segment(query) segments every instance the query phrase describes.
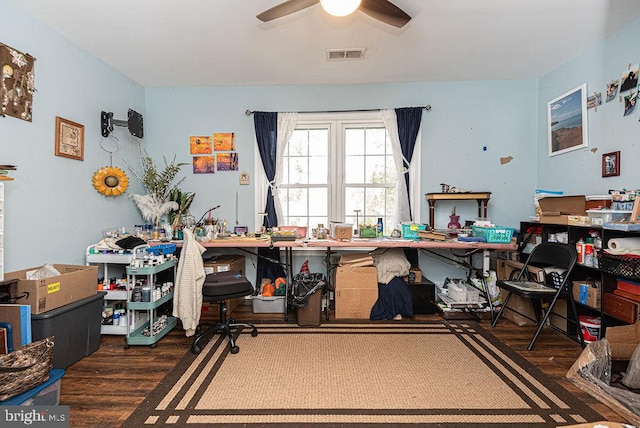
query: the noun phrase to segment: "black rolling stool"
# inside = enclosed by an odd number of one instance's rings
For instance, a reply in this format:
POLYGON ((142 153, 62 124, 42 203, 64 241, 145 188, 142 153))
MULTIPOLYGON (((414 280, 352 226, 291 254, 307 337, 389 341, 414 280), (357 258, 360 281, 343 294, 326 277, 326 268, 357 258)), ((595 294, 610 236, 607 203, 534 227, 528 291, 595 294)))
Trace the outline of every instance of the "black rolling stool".
POLYGON ((240 272, 234 271, 226 271, 206 275, 205 281, 203 285, 203 301, 208 302, 214 302, 219 304, 220 312, 220 318, 218 323, 202 323, 197 327, 194 340, 191 349, 192 353, 199 354, 201 351, 200 343, 202 339, 215 333, 221 333, 229 337, 230 351, 233 355, 239 352, 239 347, 235 344, 234 329, 245 327, 252 329, 251 336, 256 337, 258 333, 257 329, 252 323, 239 323, 233 318, 227 319, 227 315, 228 309, 226 305, 226 299, 230 299, 242 297, 253 294, 254 290, 252 285, 240 272), (207 330, 202 330, 202 326, 208 326, 207 330))

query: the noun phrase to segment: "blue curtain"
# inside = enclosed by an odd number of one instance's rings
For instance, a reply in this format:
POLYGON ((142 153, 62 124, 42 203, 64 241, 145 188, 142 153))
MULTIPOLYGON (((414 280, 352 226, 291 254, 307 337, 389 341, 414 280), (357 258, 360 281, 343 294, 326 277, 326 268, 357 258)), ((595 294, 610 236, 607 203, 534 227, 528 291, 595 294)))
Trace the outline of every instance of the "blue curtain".
MULTIPOLYGON (((254 112, 254 125, 257 143, 263 166, 267 179, 269 183, 273 182, 276 172, 277 125, 277 112, 254 112)), ((285 272, 280 260, 280 252, 278 248, 268 248, 260 247, 258 250, 258 258, 256 270, 256 288, 258 293, 263 278, 269 278, 273 281, 280 276, 286 278, 285 272)), ((267 194, 267 199, 265 209, 266 216, 263 221, 263 226, 267 227, 278 226, 278 221, 274 201, 273 193, 270 185, 267 194)))
MULTIPOLYGON (((405 159, 403 162, 403 166, 408 169, 410 165, 406 162, 411 162, 418 132, 420 128, 422 115, 422 107, 405 107, 395 109, 397 120, 398 132, 402 153, 405 159)), ((410 189, 409 184, 410 178, 408 173, 404 175, 408 194, 410 189)), ((410 216, 411 214, 411 199, 409 193, 409 200, 410 216)))
MULTIPOLYGON (((263 166, 269 184, 274 181, 276 170, 277 125, 277 112, 254 112, 254 124, 257 143, 263 166)), ((278 226, 278 221, 271 187, 269 186, 267 194, 267 199, 265 209, 266 216, 263 221, 263 226, 267 227, 278 226)))

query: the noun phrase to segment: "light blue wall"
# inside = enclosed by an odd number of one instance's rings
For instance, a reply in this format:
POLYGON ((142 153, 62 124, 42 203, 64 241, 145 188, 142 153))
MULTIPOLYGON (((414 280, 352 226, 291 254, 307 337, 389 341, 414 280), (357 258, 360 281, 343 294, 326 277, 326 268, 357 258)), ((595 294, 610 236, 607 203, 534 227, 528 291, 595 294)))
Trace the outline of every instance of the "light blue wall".
MULTIPOLYGON (((627 63, 639 60, 633 56, 640 31, 640 22, 634 22, 613 37, 537 81, 473 81, 334 86, 309 86, 145 89, 3 1, 0 5, 0 41, 36 57, 36 88, 33 123, 11 118, 0 118, 0 163, 16 164, 15 181, 6 184, 5 270, 14 270, 47 263, 83 263, 85 247, 100 240, 103 228, 132 225, 141 221, 138 211, 128 197, 104 198, 93 189, 90 178, 99 167, 110 164, 109 154, 100 148, 100 111, 113 111, 115 118, 125 119, 129 107, 145 115, 145 137, 142 144, 156 160, 175 155, 177 160, 189 162, 188 136, 235 131, 241 170, 251 173, 251 186, 239 186, 239 172, 194 175, 185 167, 183 189, 198 193, 193 208, 195 215, 219 203, 222 207, 214 214, 235 223, 235 192, 240 196, 239 223, 252 226, 255 213, 263 209, 254 204, 254 138, 252 117, 244 115, 245 110, 286 111, 363 109, 431 105, 432 110, 423 114, 421 194, 439 191, 441 181, 466 189, 492 192, 488 215, 498 224, 513 226, 533 213, 532 195, 535 188, 558 188, 569 193, 601 193, 613 187, 636 187, 638 113, 622 119, 622 106, 617 102, 589 112, 590 148, 550 158, 546 156, 546 101, 586 81, 590 91, 603 90, 606 82, 621 75, 627 63), (83 162, 53 156, 54 127, 56 115, 85 125, 85 158, 83 162), (622 177, 600 178, 601 153, 615 150, 622 151, 622 177), (514 158, 502 166, 502 157, 514 158)), ((123 168, 132 178, 128 194, 141 192, 141 185, 133 178, 123 159, 138 167, 138 145, 122 127, 113 132, 121 141, 120 151, 113 156, 113 165, 123 168)), ((423 254, 420 264, 432 279, 464 273, 423 254)), ((475 204, 455 204, 463 219, 476 218, 475 204)), ((439 203, 436 226, 443 226, 453 204, 439 203)), ((425 197, 420 199, 421 222, 429 221, 425 197)))
POLYGON ((587 51, 545 76, 539 81, 537 143, 538 149, 538 184, 539 188, 561 190, 569 194, 606 194, 609 189, 640 189, 640 173, 638 167, 640 163, 640 152, 638 145, 640 107, 636 107, 634 112, 623 118, 624 102, 618 97, 613 101, 606 103, 606 84, 614 79, 621 79, 629 64, 638 64, 640 57, 638 42, 640 38, 640 20, 636 20, 604 42, 594 45, 587 51), (587 93, 602 92, 603 104, 596 110, 588 109, 588 147, 548 158, 547 146, 547 102, 585 83, 587 87, 587 93), (619 150, 621 154, 621 175, 617 177, 601 177, 602 154, 619 150))
MULTIPOLYGON (((11 117, 0 117, 0 164, 17 164, 18 170, 9 174, 16 179, 5 183, 5 271, 11 271, 51 263, 84 264, 84 252, 88 245, 98 242, 103 228, 128 224, 137 216, 137 210, 127 198, 107 198, 97 193, 92 186, 92 176, 97 169, 110 163, 109 155, 100 148, 100 111, 112 111, 116 118, 126 119, 127 109, 131 108, 145 114, 144 89, 140 86, 13 7, 11 2, 1 1, 0 6, 0 42, 35 57, 35 83, 37 91, 34 95, 33 122, 28 122, 11 117), (55 122, 57 116, 85 125, 85 148, 84 161, 54 156, 55 122)), ((113 156, 113 164, 124 168, 122 156, 131 156, 132 149, 122 132, 122 148, 113 156)))
MULTIPOLYGON (((533 193, 535 186, 535 125, 537 86, 536 81, 473 82, 380 84, 375 85, 255 87, 168 89, 146 89, 147 135, 145 139, 149 152, 155 157, 176 155, 177 161, 189 161, 189 135, 210 135, 216 132, 235 132, 240 171, 249 171, 252 178, 250 186, 239 186, 239 172, 218 172, 214 174, 193 174, 188 170, 182 188, 197 193, 192 212, 201 215, 209 208, 220 204, 221 208, 213 215, 235 224, 235 192, 239 198, 239 223, 253 228, 255 214, 264 209, 254 204, 254 140, 253 117, 245 115, 245 110, 290 111, 365 109, 432 105, 432 111, 423 113, 422 141, 422 171, 421 194, 441 191, 440 183, 446 182, 468 190, 493 192, 488 212, 493 222, 514 227, 533 212, 533 193), (501 165, 500 157, 513 157, 511 162, 501 165)), ((472 220, 477 217, 477 205, 473 202, 458 203, 456 209, 461 218, 472 220)), ((437 205, 436 227, 445 227, 453 204, 442 202, 437 205)), ((421 196, 421 222, 429 222, 426 199, 421 196)), ((438 261, 433 268, 425 258, 423 269, 436 269, 433 275, 440 276, 439 270, 447 267, 438 261)), ((307 254, 293 262, 297 270, 307 254)), ((315 267, 319 269, 320 261, 315 259, 315 267)))

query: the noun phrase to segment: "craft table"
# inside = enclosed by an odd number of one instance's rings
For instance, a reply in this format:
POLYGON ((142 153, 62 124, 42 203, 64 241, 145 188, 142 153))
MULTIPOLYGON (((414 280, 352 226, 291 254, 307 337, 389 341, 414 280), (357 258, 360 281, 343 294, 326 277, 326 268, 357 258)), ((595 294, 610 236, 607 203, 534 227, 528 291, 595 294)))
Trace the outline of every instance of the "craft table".
POLYGON ((429 226, 435 229, 435 205, 438 200, 476 200, 478 207, 478 218, 487 218, 488 212, 488 208, 487 206, 490 198, 491 192, 467 192, 465 193, 427 193, 426 198, 429 205, 429 226))
MULTIPOLYGON (((489 252, 494 251, 516 251, 516 244, 506 244, 475 242, 460 242, 454 239, 444 241, 414 240, 387 238, 373 238, 369 239, 357 238, 347 241, 331 239, 301 239, 290 241, 277 241, 273 242, 267 238, 223 238, 199 243, 206 248, 235 248, 247 252, 249 248, 266 247, 282 248, 285 252, 285 262, 287 277, 287 286, 291 283, 293 276, 292 268, 293 262, 293 248, 314 248, 323 249, 327 258, 330 257, 331 249, 353 250, 357 249, 396 248, 433 249, 431 250, 444 249, 463 250, 470 252, 482 251, 484 259, 488 260, 489 252)), ((288 321, 288 306, 285 298, 285 321, 288 321)), ((489 268, 486 264, 483 268, 483 274, 487 277, 489 268)), ((328 316, 328 304, 326 307, 328 316)), ((286 293, 288 294, 288 287, 286 293)))

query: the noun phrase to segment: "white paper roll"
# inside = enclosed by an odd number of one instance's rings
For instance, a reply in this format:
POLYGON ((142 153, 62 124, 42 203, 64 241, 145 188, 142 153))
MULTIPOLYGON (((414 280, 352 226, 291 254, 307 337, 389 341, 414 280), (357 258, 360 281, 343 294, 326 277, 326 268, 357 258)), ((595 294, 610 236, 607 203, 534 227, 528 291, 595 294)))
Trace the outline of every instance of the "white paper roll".
POLYGON ((632 238, 613 238, 608 241, 608 247, 607 251, 613 254, 621 255, 626 254, 640 255, 640 237, 636 237, 632 238))

